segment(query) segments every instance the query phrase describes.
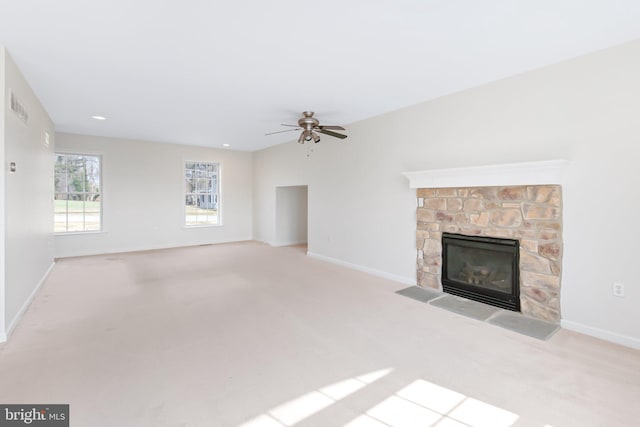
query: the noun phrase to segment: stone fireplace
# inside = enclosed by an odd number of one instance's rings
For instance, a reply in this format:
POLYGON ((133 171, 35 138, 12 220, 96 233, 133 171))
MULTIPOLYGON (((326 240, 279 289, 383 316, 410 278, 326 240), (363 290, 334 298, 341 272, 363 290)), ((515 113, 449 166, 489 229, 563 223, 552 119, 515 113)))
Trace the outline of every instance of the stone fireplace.
POLYGON ((442 241, 443 233, 453 233, 465 236, 477 236, 500 239, 513 239, 519 243, 519 259, 518 264, 520 309, 523 314, 536 318, 554 322, 560 322, 560 288, 562 268, 562 191, 559 182, 560 173, 566 162, 560 161, 520 164, 404 173, 410 180, 410 185, 417 190, 416 233, 417 261, 417 286, 442 290, 443 253, 442 241), (424 186, 433 183, 439 186, 424 186), (467 185, 454 185, 467 182, 467 185), (481 185, 494 183, 499 185, 481 185), (504 185, 511 182, 515 185, 504 185))

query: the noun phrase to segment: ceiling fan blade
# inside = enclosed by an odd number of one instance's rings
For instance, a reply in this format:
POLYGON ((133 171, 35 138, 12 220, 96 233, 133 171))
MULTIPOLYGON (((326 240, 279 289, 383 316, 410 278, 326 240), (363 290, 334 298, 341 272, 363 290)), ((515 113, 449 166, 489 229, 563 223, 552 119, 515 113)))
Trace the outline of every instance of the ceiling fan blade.
POLYGON ((340 130, 346 130, 344 127, 335 125, 322 125, 320 126, 317 127, 321 129, 340 130))
POLYGON ((282 124, 279 125, 283 126, 294 127, 299 128, 299 125, 282 124))
POLYGON ((264 135, 266 136, 280 133, 293 131, 302 130, 299 128, 295 129, 290 129, 278 131, 267 133, 264 135))
POLYGON ((347 135, 345 135, 330 131, 330 130, 321 129, 317 132, 324 134, 334 137, 338 138, 343 139, 347 138, 347 135))

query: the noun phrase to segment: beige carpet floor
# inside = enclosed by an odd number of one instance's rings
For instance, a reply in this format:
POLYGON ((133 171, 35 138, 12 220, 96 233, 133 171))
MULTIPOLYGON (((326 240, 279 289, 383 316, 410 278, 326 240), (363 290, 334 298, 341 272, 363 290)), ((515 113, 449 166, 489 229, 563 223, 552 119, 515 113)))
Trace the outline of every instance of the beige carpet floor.
POLYGON ((452 313, 394 293, 407 286, 306 257, 301 247, 273 248, 254 242, 240 243, 59 260, 9 342, 0 346, 0 403, 70 403, 71 426, 339 426, 555 426, 637 426, 640 422, 640 352, 561 329, 548 341, 542 341, 452 313))

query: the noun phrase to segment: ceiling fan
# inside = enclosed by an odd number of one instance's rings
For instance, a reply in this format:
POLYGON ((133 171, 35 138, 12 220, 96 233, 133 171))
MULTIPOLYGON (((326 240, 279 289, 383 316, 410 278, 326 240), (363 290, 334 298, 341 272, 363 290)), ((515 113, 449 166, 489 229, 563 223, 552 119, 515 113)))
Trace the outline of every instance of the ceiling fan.
POLYGON ((280 125, 290 127, 294 128, 265 134, 268 135, 292 131, 302 131, 298 139, 298 143, 304 144, 305 141, 312 141, 317 144, 320 140, 318 133, 323 134, 342 139, 347 138, 347 135, 342 134, 332 131, 335 130, 345 130, 345 128, 341 126, 331 125, 320 125, 319 120, 313 117, 314 112, 308 111, 303 112, 303 117, 298 120, 298 125, 282 124, 280 125))

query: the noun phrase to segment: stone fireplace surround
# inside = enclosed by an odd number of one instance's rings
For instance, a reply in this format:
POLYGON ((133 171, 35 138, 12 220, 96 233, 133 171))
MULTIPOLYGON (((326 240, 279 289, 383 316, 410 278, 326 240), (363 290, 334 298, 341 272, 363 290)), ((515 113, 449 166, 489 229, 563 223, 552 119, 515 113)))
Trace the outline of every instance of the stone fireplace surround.
POLYGON ((417 190, 417 225, 416 236, 417 258, 417 285, 441 290, 442 247, 441 242, 442 232, 515 239, 520 240, 520 296, 522 313, 535 318, 558 323, 560 319, 560 287, 562 267, 562 193, 561 186, 567 162, 560 160, 452 169, 443 169, 403 173, 410 181, 410 187, 417 190))

